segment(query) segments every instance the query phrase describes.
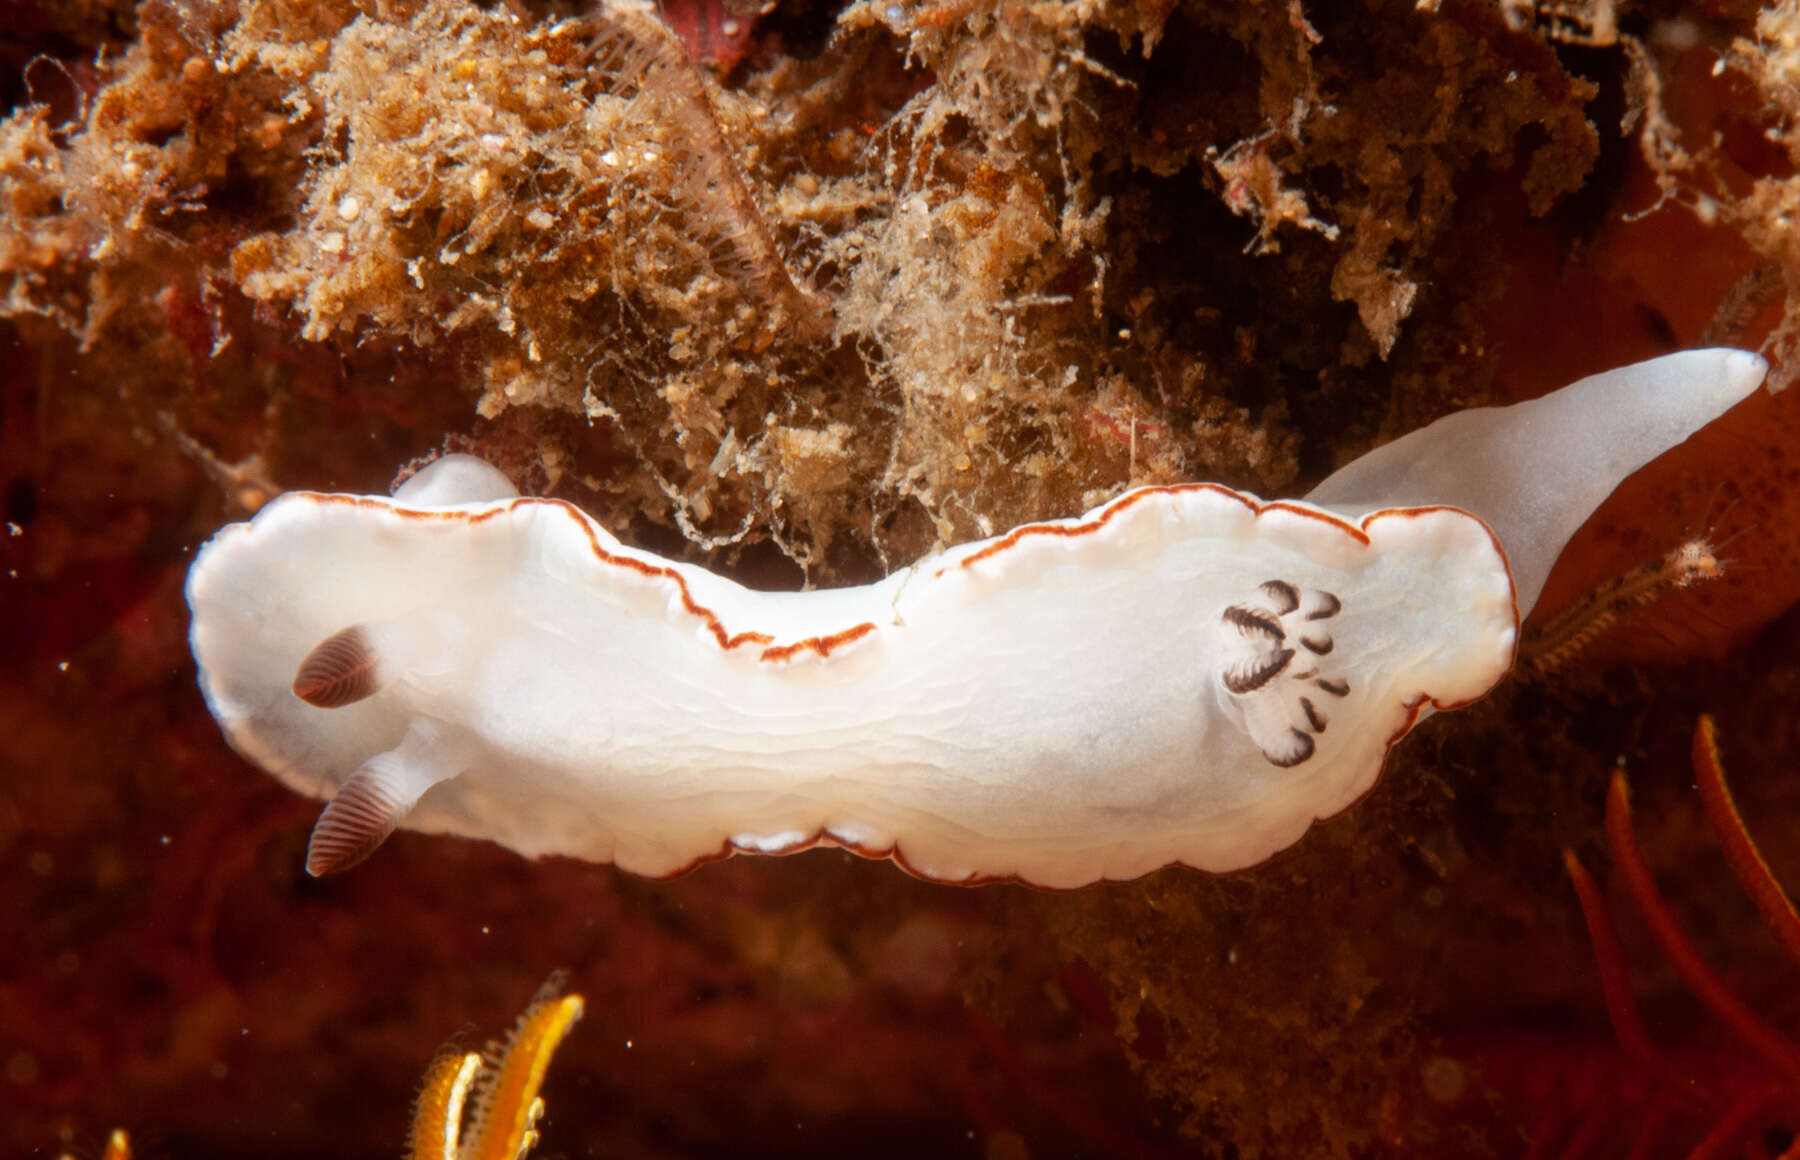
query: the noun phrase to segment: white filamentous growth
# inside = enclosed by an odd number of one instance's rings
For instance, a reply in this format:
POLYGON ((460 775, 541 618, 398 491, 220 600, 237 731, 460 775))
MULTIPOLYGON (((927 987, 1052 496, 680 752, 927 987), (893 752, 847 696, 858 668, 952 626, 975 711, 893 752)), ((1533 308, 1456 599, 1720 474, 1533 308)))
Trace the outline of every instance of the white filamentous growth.
POLYGON ((446 456, 390 498, 290 492, 212 539, 189 573, 192 642, 208 702, 236 749, 300 791, 335 800, 316 830, 308 867, 323 873, 354 863, 394 826, 492 839, 527 855, 569 854, 661 876, 734 851, 785 852, 831 841, 946 882, 1015 878, 1058 888, 1139 875, 1173 861, 1220 872, 1259 862, 1369 790, 1391 745, 1424 713, 1479 698, 1512 664, 1519 617, 1502 543, 1529 600, 1570 532, 1622 477, 1753 388, 1761 360, 1734 352, 1695 352, 1595 377, 1539 402, 1451 417, 1379 450, 1328 479, 1308 502, 1265 502, 1209 484, 1138 488, 1078 518, 1031 525, 924 560, 871 586, 770 594, 626 546, 565 502, 517 498, 501 473, 470 457, 446 456))

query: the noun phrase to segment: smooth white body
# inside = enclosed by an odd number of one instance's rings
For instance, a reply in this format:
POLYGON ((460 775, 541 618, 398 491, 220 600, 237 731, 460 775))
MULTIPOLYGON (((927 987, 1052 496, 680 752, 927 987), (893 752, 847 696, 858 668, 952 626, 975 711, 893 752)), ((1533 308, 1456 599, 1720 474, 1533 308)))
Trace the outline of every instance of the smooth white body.
POLYGON ((1294 504, 1265 511, 1223 489, 1192 487, 1130 494, 1066 527, 1092 526, 1080 536, 1026 535, 1005 550, 963 566, 989 543, 966 545, 866 587, 807 593, 763 593, 623 547, 575 508, 551 500, 408 510, 383 499, 288 494, 211 544, 195 575, 196 635, 209 698, 245 754, 302 791, 321 797, 370 756, 396 746, 416 714, 459 728, 479 755, 468 771, 428 791, 407 826, 494 839, 527 854, 571 854, 654 876, 673 873, 728 849, 797 849, 824 837, 878 855, 893 849, 917 873, 945 881, 1014 876, 1051 887, 1135 876, 1174 860, 1220 871, 1258 862, 1364 792, 1420 702, 1460 703, 1482 694, 1510 664, 1515 614, 1504 562, 1481 523, 1452 510, 1374 516, 1366 534, 1294 504), (1320 672, 1343 675, 1352 691, 1321 709, 1332 716, 1310 761, 1278 768, 1260 754, 1218 679, 1233 642, 1220 614, 1273 578, 1335 592, 1343 601, 1320 672), (307 650, 343 625, 428 611, 454 624, 446 654, 357 705, 319 710, 288 689, 307 650), (772 649, 841 635, 873 626, 823 655, 805 646, 785 659, 772 649), (265 577, 308 571, 303 605, 265 577))
MULTIPOLYGON (((1377 509, 1354 519, 1297 501, 1269 504, 1208 484, 1134 490, 1080 518, 1030 526, 930 558, 865 588, 766 594, 623 545, 570 504, 498 497, 497 474, 454 483, 445 478, 393 498, 288 493, 207 544, 189 576, 193 645, 209 704, 239 751, 298 790, 325 798, 370 758, 394 749, 420 719, 454 762, 431 773, 405 827, 495 840, 527 855, 566 854, 663 876, 735 850, 784 852, 825 840, 896 860, 923 877, 956 882, 1014 878, 1053 888, 1136 876, 1174 861, 1218 872, 1259 862, 1370 789, 1387 751, 1426 707, 1452 707, 1482 695, 1511 665, 1519 617, 1506 560, 1484 522, 1452 508, 1377 509), (401 624, 381 638, 412 641, 382 691, 341 708, 317 709, 292 692, 297 667, 319 641, 361 623, 401 624), (1248 693, 1232 692, 1230 674, 1279 659, 1277 645, 1295 654, 1248 693), (1284 584, 1306 598, 1272 631, 1284 584)), ((1712 362, 1742 377, 1741 359, 1712 362)))

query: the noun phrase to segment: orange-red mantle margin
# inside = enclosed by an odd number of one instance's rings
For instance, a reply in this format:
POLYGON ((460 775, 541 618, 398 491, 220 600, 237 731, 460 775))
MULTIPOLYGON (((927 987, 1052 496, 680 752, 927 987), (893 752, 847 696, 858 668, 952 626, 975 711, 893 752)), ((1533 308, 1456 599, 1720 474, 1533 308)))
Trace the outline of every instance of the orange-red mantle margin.
MULTIPOLYGON (((695 600, 682 574, 671 566, 651 564, 607 551, 599 543, 591 517, 569 502, 552 498, 524 497, 475 513, 403 507, 386 498, 335 493, 298 492, 291 495, 314 502, 385 510, 403 518, 421 521, 462 521, 473 526, 526 506, 551 505, 568 513, 582 530, 597 561, 674 583, 685 610, 703 622, 723 650, 761 644, 760 661, 787 661, 806 651, 823 657, 876 631, 876 625, 865 621, 839 631, 776 646, 773 634, 757 631, 730 632, 715 612, 695 600)), ((1211 491, 1242 503, 1258 517, 1269 511, 1282 511, 1331 525, 1366 546, 1371 542, 1366 528, 1381 518, 1412 518, 1444 510, 1470 516, 1486 531, 1506 569, 1512 594, 1515 656, 1520 619, 1516 599, 1516 585, 1503 547, 1488 524, 1462 509, 1445 505, 1375 510, 1354 523, 1330 512, 1289 501, 1264 501, 1218 484, 1201 482, 1141 487, 1101 506, 1093 518, 1074 523, 1029 523, 1016 528, 954 564, 962 569, 999 555, 1035 535, 1073 539, 1096 533, 1120 514, 1155 496, 1211 491)), ((834 846, 873 860, 888 859, 908 874, 925 881, 966 886, 1012 883, 1048 890, 1016 875, 975 876, 958 880, 938 879, 909 863, 897 841, 884 850, 840 839, 822 830, 779 848, 755 847, 756 854, 789 855, 820 846, 834 846)), ((1412 729, 1427 699, 1437 711, 1454 710, 1470 703, 1478 697, 1450 703, 1424 697, 1404 705, 1407 715, 1401 726, 1385 743, 1383 758, 1412 729)), ((718 848, 666 874, 647 877, 665 880, 681 877, 703 866, 750 850, 726 838, 718 848)), ((933 576, 943 576, 948 568, 939 568, 933 576)))

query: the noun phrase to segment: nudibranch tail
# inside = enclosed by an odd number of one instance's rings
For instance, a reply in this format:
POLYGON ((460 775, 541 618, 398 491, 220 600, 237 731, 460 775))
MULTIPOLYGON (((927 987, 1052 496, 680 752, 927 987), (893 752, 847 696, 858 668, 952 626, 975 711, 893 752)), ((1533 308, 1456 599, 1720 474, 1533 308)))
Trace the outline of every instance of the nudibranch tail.
POLYGON ((1752 352, 1721 348, 1678 353, 1594 375, 1540 398, 1506 407, 1478 408, 1452 414, 1366 454, 1327 478, 1306 497, 1310 502, 1341 512, 1433 504, 1458 507, 1482 519, 1494 532, 1506 551, 1516 586, 1521 616, 1530 611, 1566 542, 1624 478, 1683 441, 1749 395, 1764 380, 1767 362, 1752 352))
POLYGON ((306 861, 307 872, 316 877, 349 869, 367 858, 394 831, 427 789, 462 772, 468 765, 466 747, 455 742, 444 725, 426 718, 413 718, 400 746, 371 758, 349 776, 319 816, 310 837, 306 861))

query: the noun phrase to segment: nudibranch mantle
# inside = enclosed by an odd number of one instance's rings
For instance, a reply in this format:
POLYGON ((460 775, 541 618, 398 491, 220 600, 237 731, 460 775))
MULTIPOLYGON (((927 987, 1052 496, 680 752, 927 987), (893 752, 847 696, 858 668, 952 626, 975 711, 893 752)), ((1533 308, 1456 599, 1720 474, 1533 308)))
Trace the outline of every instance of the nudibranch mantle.
MULTIPOLYGON (((1443 503, 1397 505, 1262 501, 1210 483, 1136 488, 1080 517, 1034 524, 938 554, 864 587, 793 593, 755 592, 700 568, 628 547, 567 502, 517 497, 503 475, 478 460, 451 455, 415 475, 393 498, 290 492, 208 542, 189 575, 193 646, 208 703, 236 749, 299 791, 331 800, 314 833, 308 867, 319 873, 351 866, 397 827, 491 839, 528 856, 568 854, 651 876, 671 875, 734 851, 787 852, 824 842, 895 860, 917 875, 950 883, 1014 879, 1052 888, 1135 877, 1172 862, 1222 872, 1261 862, 1370 789, 1388 751, 1426 710, 1457 707, 1486 693, 1511 666, 1521 609, 1515 591, 1537 592, 1542 575, 1515 576, 1494 530, 1509 514, 1462 510, 1489 500, 1448 479, 1443 503)), ((1688 360, 1682 380, 1726 380, 1688 423, 1695 430, 1761 381, 1760 358, 1708 350, 1639 365, 1688 360)), ((1544 568, 1619 477, 1552 520, 1555 549, 1524 554, 1544 568)), ((1679 440, 1661 433, 1625 473, 1679 440)), ((1495 431, 1520 408, 1495 408, 1495 431)))

